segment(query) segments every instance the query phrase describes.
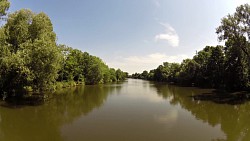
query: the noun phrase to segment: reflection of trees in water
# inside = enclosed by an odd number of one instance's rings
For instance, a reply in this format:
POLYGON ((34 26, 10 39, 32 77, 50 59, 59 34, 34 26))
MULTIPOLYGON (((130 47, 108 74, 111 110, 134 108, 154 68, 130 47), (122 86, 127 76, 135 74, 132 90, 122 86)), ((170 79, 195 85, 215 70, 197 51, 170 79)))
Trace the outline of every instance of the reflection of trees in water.
MULTIPOLYGON (((241 141, 250 140, 250 130, 249 132, 250 126, 249 122, 250 120, 250 111, 249 113, 250 106, 249 102, 241 105, 237 105, 233 106, 229 105, 217 104, 211 102, 197 101, 192 101, 191 95, 199 94, 210 91, 209 90, 193 88, 178 87, 169 85, 162 84, 158 84, 153 86, 157 89, 158 94, 164 98, 169 100, 171 104, 175 105, 178 104, 183 108, 191 112, 195 116, 197 120, 201 120, 208 123, 212 126, 221 125, 221 129, 226 135, 227 141, 234 141, 238 140, 241 141)), ((213 141, 222 141, 225 139, 216 139, 213 141)))
POLYGON ((101 85, 98 86, 85 86, 68 89, 63 89, 57 92, 52 99, 43 105, 34 107, 25 107, 14 109, 4 107, 0 107, 0 140, 9 141, 23 141, 21 140, 30 141, 39 140, 43 141, 50 140, 56 141, 63 140, 60 132, 60 128, 64 125, 73 121, 83 115, 86 115, 94 109, 102 106, 110 93, 111 95, 113 91, 117 91, 122 87, 118 85, 111 85, 109 86, 101 85))

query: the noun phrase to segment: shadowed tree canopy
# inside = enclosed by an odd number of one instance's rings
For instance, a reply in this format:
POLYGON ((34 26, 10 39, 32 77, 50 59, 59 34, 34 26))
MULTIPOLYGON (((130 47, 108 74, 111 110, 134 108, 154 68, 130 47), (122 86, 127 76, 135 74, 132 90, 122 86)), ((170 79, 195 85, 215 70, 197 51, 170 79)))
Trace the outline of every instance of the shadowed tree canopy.
POLYGON ((250 6, 247 4, 240 6, 236 8, 236 12, 234 14, 230 15, 230 14, 223 18, 221 22, 221 24, 216 30, 217 35, 218 33, 218 38, 220 41, 224 41, 226 42, 225 51, 225 84, 226 86, 231 88, 232 89, 243 89, 249 87, 249 78, 250 56, 250 46, 249 42, 250 32, 250 6))

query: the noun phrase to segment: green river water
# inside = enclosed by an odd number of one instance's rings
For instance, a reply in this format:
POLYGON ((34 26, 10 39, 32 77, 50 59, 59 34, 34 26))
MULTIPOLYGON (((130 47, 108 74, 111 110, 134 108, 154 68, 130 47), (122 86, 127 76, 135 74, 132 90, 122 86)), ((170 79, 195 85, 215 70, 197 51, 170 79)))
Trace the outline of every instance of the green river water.
POLYGON ((207 101, 194 101, 190 96, 198 94, 210 92, 211 90, 187 87, 181 87, 159 83, 151 82, 142 80, 128 79, 124 83, 90 86, 81 86, 69 89, 63 89, 59 91, 48 101, 41 105, 35 106, 8 106, 3 102, 1 102, 0 111, 0 141, 250 141, 250 102, 240 105, 217 104, 207 101))

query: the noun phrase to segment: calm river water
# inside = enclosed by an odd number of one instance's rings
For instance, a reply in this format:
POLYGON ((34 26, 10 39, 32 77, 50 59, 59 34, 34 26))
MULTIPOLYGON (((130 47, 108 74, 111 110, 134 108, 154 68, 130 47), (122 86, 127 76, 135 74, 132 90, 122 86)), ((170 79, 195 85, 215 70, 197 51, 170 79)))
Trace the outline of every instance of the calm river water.
POLYGON ((250 103, 239 105, 216 104, 211 102, 203 101, 194 101, 188 96, 209 92, 210 90, 194 88, 173 86, 161 83, 157 83, 141 80, 130 79, 120 84, 115 84, 91 86, 83 86, 75 88, 58 91, 54 98, 42 105, 36 106, 19 106, 15 108, 0 106, 0 141, 225 141, 250 141, 250 103))

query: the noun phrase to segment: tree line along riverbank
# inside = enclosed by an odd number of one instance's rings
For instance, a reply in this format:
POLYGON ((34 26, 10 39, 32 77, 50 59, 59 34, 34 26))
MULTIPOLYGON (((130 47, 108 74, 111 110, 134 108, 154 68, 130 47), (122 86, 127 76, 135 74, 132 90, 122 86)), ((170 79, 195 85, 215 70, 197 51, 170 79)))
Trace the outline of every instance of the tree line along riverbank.
POLYGON ((160 65, 155 69, 148 71, 146 70, 141 73, 136 73, 131 75, 130 77, 135 78, 144 79, 163 82, 168 82, 175 83, 183 85, 203 87, 221 89, 229 91, 233 91, 250 90, 250 45, 249 41, 250 37, 250 6, 247 4, 237 7, 235 13, 228 15, 221 19, 221 24, 216 28, 216 32, 218 35, 218 40, 225 42, 225 45, 211 46, 207 46, 202 50, 197 52, 195 56, 191 59, 186 59, 181 62, 183 63, 173 63, 165 62, 161 65, 160 65))
POLYGON ((74 49, 65 45, 57 44, 56 39, 57 39, 56 34, 53 30, 53 25, 48 15, 42 12, 40 13, 35 13, 28 9, 22 9, 7 15, 7 11, 10 6, 10 2, 7 0, 0 0, 0 21, 2 25, 0 28, 0 97, 5 97, 23 95, 25 92, 30 91, 37 93, 41 93, 54 90, 63 87, 73 86, 79 84, 96 84, 114 82, 124 80, 128 74, 119 69, 109 68, 101 59, 86 52, 82 52, 81 50, 74 49))

